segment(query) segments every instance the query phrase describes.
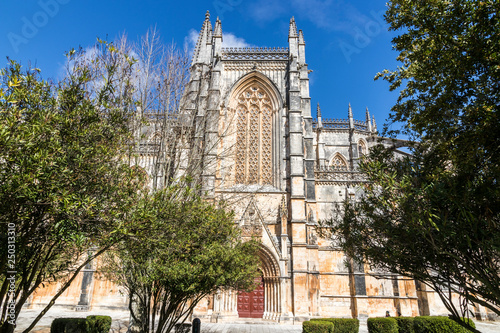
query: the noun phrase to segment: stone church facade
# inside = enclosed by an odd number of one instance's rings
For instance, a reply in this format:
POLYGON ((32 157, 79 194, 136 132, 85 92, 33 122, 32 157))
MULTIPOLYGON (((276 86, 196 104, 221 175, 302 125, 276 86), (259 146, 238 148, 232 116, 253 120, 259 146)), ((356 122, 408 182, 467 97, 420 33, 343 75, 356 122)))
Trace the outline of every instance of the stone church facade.
MULTIPOLYGON (((202 175, 203 190, 208 197, 232 200, 237 224, 241 227, 243 237, 259 239, 261 244, 259 253, 261 274, 255 291, 248 293, 231 290, 219 292, 201 301, 195 309, 194 316, 212 321, 231 321, 240 318, 259 318, 281 322, 303 321, 313 317, 348 317, 358 318, 400 314, 406 316, 446 314, 445 310, 437 295, 418 282, 389 274, 383 279, 375 278, 367 265, 354 264, 329 240, 321 239, 316 233, 318 221, 330 218, 336 204, 348 198, 354 200, 360 195, 359 186, 365 179, 356 170, 360 158, 374 145, 384 139, 378 136, 375 121, 366 109, 364 120, 356 120, 349 104, 346 119, 323 119, 319 105, 313 118, 309 86, 309 69, 306 60, 304 36, 292 17, 289 28, 288 47, 254 48, 223 48, 221 21, 217 19, 213 27, 207 12, 193 55, 190 80, 184 94, 180 111, 209 119, 208 125, 195 132, 210 144, 201 158, 206 159, 202 175)), ((88 265, 72 285, 58 300, 58 305, 83 310, 90 308, 128 308, 127 299, 117 286, 95 274, 95 266, 88 265)), ((56 284, 34 294, 30 306, 47 303, 57 289, 56 284)), ((405 145, 402 141, 385 140, 386 144, 405 145)))
POLYGON ((363 120, 356 120, 349 104, 346 119, 323 119, 319 106, 313 118, 309 86, 309 70, 306 58, 304 35, 297 27, 293 17, 290 22, 287 47, 253 48, 223 48, 221 22, 217 19, 213 27, 207 12, 193 56, 190 81, 184 99, 184 111, 207 117, 214 126, 204 133, 206 142, 218 142, 203 158, 216 160, 215 167, 203 171, 203 190, 213 198, 240 197, 233 206, 244 237, 255 237, 261 241, 260 257, 262 278, 259 287, 253 293, 221 292, 201 302, 195 310, 195 316, 220 320, 229 320, 245 317, 263 318, 283 322, 321 316, 342 317, 384 316, 386 311, 412 317, 419 314, 419 301, 415 282, 391 276, 379 281, 371 276, 364 265, 353 266, 339 249, 333 248, 330 241, 321 239, 315 234, 318 220, 330 218, 336 203, 359 195, 357 187, 364 179, 355 170, 360 158, 378 139, 375 118, 371 119, 367 109, 363 120))

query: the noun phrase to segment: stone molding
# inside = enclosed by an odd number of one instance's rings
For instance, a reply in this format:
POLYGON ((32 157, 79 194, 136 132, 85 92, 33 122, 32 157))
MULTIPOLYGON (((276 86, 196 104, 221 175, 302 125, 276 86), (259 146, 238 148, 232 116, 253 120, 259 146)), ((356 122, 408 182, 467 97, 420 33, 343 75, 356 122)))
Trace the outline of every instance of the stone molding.
POLYGON ((331 182, 352 183, 362 183, 367 181, 366 176, 362 173, 357 171, 339 170, 332 169, 328 167, 317 167, 315 170, 315 177, 317 184, 322 185, 326 185, 331 182))
POLYGON ((229 48, 222 48, 221 52, 221 56, 222 60, 288 60, 289 54, 288 48, 282 47, 245 47, 241 48, 231 47, 229 48))
POLYGON ((223 64, 225 71, 248 71, 248 72, 253 70, 262 71, 270 70, 275 71, 282 71, 286 70, 287 66, 287 61, 263 61, 259 62, 245 61, 225 61, 223 64))
MULTIPOLYGON (((336 119, 324 118, 326 119, 321 119, 322 129, 349 129, 349 119, 336 119)), ((361 132, 370 132, 368 129, 368 123, 364 121, 357 120, 353 120, 354 129, 361 132)), ((318 125, 318 120, 315 118, 313 118, 313 128, 315 129, 319 128, 318 125)))

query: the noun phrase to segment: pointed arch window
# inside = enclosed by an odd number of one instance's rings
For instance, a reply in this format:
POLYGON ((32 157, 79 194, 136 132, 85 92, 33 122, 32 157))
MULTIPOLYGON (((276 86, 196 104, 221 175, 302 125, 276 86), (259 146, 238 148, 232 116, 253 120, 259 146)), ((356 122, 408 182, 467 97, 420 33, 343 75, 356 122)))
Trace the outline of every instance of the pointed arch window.
POLYGON ((252 184, 273 185, 272 157, 272 108, 271 101, 266 91, 257 85, 253 84, 239 93, 237 97, 236 116, 237 133, 236 138, 236 183, 243 184, 252 184))
POLYGON ((336 153, 332 159, 330 163, 330 167, 336 170, 347 170, 348 168, 347 162, 345 158, 339 153, 336 153))
POLYGON ((366 144, 364 140, 359 140, 358 143, 358 156, 360 157, 366 155, 367 151, 367 149, 366 144))

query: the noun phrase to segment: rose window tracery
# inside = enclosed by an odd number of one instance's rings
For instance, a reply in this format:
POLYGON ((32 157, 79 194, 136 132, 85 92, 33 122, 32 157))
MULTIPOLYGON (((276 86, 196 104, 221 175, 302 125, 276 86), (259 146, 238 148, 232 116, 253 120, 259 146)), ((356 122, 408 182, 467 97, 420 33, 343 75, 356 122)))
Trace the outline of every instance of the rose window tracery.
POLYGON ((240 93, 237 98, 236 115, 236 124, 237 128, 236 141, 236 183, 245 184, 254 184, 273 185, 272 160, 272 109, 271 102, 266 92, 257 86, 251 86, 240 93))

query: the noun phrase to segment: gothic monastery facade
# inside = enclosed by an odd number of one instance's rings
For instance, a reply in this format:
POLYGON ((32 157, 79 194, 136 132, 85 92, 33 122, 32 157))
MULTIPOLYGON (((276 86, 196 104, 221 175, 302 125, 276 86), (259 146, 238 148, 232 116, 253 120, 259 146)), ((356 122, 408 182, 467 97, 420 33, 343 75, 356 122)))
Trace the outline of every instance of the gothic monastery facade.
MULTIPOLYGON (((358 189, 364 178, 355 170, 361 156, 372 146, 378 143, 377 126, 367 110, 363 120, 356 120, 349 105, 346 119, 324 119, 318 106, 313 118, 309 86, 309 70, 306 57, 304 36, 292 17, 289 28, 288 47, 250 48, 224 48, 221 23, 217 18, 213 27, 207 12, 192 59, 191 77, 183 98, 181 111, 212 119, 211 125, 202 134, 207 142, 217 142, 206 155, 217 162, 203 170, 203 189, 210 197, 219 198, 239 196, 233 207, 244 237, 255 237, 260 240, 261 279, 256 290, 251 293, 224 291, 211 296, 199 303, 193 315, 204 320, 228 321, 249 317, 282 322, 302 321, 314 317, 363 317, 384 316, 386 312, 408 316, 446 313, 437 296, 415 281, 387 274, 387 279, 375 279, 366 265, 354 265, 331 241, 319 238, 316 233, 317 221, 331 217, 335 204, 349 198, 355 200, 360 194, 358 189), (232 154, 222 153, 233 150, 232 154)), ((93 275, 94 270, 89 266, 74 285, 60 297, 58 304, 80 308, 96 307, 127 308, 127 299, 114 284, 93 275)), ((54 290, 35 295, 32 303, 46 303, 46 295, 53 294, 54 290)))
POLYGON ((221 197, 238 194, 243 198, 234 205, 237 223, 242 227, 244 237, 258 237, 261 241, 260 255, 262 274, 261 286, 251 293, 222 292, 200 303, 195 312, 196 316, 229 320, 240 317, 254 317, 281 321, 304 320, 313 317, 341 317, 384 316, 386 311, 411 316, 419 315, 419 302, 414 281, 392 279, 378 280, 370 276, 363 265, 351 266, 341 250, 333 248, 329 240, 321 240, 316 234, 317 220, 330 218, 336 203, 358 195, 357 185, 364 180, 355 170, 360 158, 378 139, 375 118, 371 119, 367 109, 364 121, 355 120, 350 105, 347 119, 323 119, 318 105, 316 118, 313 117, 309 87, 309 70, 306 57, 304 36, 292 17, 290 22, 287 48, 223 48, 221 23, 217 18, 213 29, 207 12, 193 56, 190 80, 183 105, 216 120, 218 128, 205 134, 207 141, 215 141, 213 136, 222 141, 211 155, 218 157, 217 167, 204 171, 204 189, 210 196, 221 197), (234 154, 222 154, 235 146, 234 154), (221 133, 227 133, 222 140, 221 133))

